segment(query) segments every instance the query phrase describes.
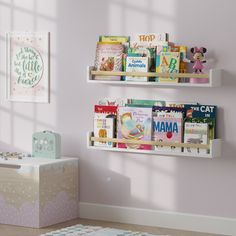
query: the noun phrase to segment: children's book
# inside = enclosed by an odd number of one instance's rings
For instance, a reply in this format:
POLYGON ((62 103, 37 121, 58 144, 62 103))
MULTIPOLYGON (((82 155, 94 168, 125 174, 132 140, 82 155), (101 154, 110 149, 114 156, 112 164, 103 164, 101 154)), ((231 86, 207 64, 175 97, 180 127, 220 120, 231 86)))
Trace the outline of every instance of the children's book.
POLYGON ((115 42, 122 43, 126 43, 130 41, 130 37, 128 36, 114 36, 102 35, 100 36, 99 37, 99 41, 102 42, 115 42))
MULTIPOLYGON (((96 52, 95 65, 95 69, 99 71, 122 71, 122 59, 123 55, 124 47, 121 43, 109 43, 99 42, 97 43, 96 52)), ((94 79, 97 80, 120 80, 122 76, 95 76, 94 79)))
POLYGON ((163 43, 168 43, 169 39, 169 34, 167 33, 151 33, 147 34, 136 34, 134 38, 134 42, 137 42, 138 45, 143 45, 147 47, 154 47, 163 43))
POLYGON ((109 106, 124 106, 129 103, 129 99, 125 98, 103 98, 98 101, 98 105, 109 106))
POLYGON ((133 99, 129 99, 129 104, 133 105, 137 105, 152 106, 165 106, 165 101, 161 100, 149 100, 133 99))
POLYGON ((99 105, 95 105, 94 108, 94 118, 100 119, 105 118, 116 118, 117 116, 117 106, 109 106, 99 105))
MULTIPOLYGON (((135 57, 137 56, 131 57, 133 56, 128 56, 126 59, 126 72, 148 72, 149 66, 148 61, 148 57, 135 57)), ((134 81, 143 82, 148 81, 148 77, 129 76, 128 76, 126 76, 126 81, 134 81)))
MULTIPOLYGON (((163 73, 177 73, 179 72, 180 54, 179 52, 161 52, 160 55, 160 62, 158 66, 156 68, 156 72, 163 73)), ((178 83, 178 78, 172 77, 159 77, 158 80, 158 82, 171 83, 178 83)))
MULTIPOLYGON (((153 140, 155 141, 164 142, 168 142, 181 143, 183 138, 183 114, 180 112, 172 112, 161 111, 153 113, 153 140)), ((166 146, 156 145, 154 150, 164 151, 181 152, 183 148, 179 147, 171 146, 166 146)))
POLYGON ((135 46, 130 46, 128 49, 128 56, 131 56, 148 57, 148 62, 149 68, 148 66, 148 71, 155 71, 155 61, 156 47, 146 47, 142 45, 137 45, 135 46))
MULTIPOLYGON (((190 62, 189 58, 188 60, 187 57, 187 46, 179 46, 180 58, 180 66, 179 73, 186 73, 187 71, 187 67, 186 63, 189 61, 190 62)), ((182 78, 185 79, 187 78, 182 78)))
MULTIPOLYGON (((122 57, 122 71, 125 71, 126 61, 127 51, 129 47, 130 43, 130 37, 128 36, 113 36, 101 35, 103 36, 99 36, 99 40, 100 42, 109 43, 121 43, 123 45, 124 49, 122 57)), ((124 80, 124 76, 121 76, 121 80, 124 80)))
MULTIPOLYGON (((150 108, 128 107, 118 107, 118 117, 117 136, 119 139, 136 140, 151 141, 152 135, 152 109, 150 108)), ((153 149, 151 145, 141 144, 130 144, 118 143, 118 147, 121 148, 138 149, 149 150, 153 149)))
POLYGON ((196 105, 199 103, 190 103, 182 102, 170 101, 166 101, 166 107, 174 107, 185 108, 186 105, 196 105))
MULTIPOLYGON (((95 118, 94 121, 94 137, 105 138, 114 138, 115 136, 115 119, 113 118, 95 118)), ((107 147, 114 147, 115 145, 115 143, 108 141, 95 141, 94 144, 94 146, 107 147)))
MULTIPOLYGON (((199 144, 208 144, 209 142, 209 128, 207 123, 193 123, 185 122, 184 137, 184 143, 199 144)), ((188 148, 184 148, 184 152, 187 153, 206 154, 210 151, 209 150, 200 148, 194 148, 190 147, 188 148)))
MULTIPOLYGON (((187 46, 173 46, 172 48, 171 46, 171 51, 174 52, 179 52, 180 54, 180 58, 179 73, 187 73, 187 61, 189 64, 190 60, 188 59, 187 58, 187 46)), ((187 83, 189 82, 189 78, 187 78, 181 77, 183 78, 179 78, 179 82, 183 83, 187 83)))
MULTIPOLYGON (((169 52, 170 50, 170 46, 166 45, 168 46, 158 45, 156 48, 156 64, 155 62, 156 67, 156 73, 158 69, 157 68, 159 68, 160 64, 160 59, 162 51, 163 52, 169 52)), ((158 82, 159 81, 159 77, 156 77, 155 80, 156 81, 158 82)))
MULTIPOLYGON (((95 105, 94 108, 94 133, 95 137, 102 137, 103 134, 104 139, 106 134, 108 138, 112 138, 115 137, 117 128, 116 124, 117 120, 117 106, 109 106, 95 105), (100 128, 104 131, 102 131, 101 130, 99 134, 99 126, 104 128, 100 128), (108 128, 105 128, 103 127, 107 127, 108 128)), ((106 143, 97 142, 96 145, 100 146, 104 144, 104 148, 106 146, 110 146, 112 147, 116 145, 115 143, 106 142, 106 143)))
POLYGON ((186 110, 182 107, 176 107, 160 106, 153 106, 152 108, 153 114, 160 112, 165 112, 169 113, 167 112, 171 113, 169 112, 174 113, 182 113, 184 118, 185 116, 186 110))
POLYGON ((207 123, 209 128, 209 139, 211 140, 216 138, 216 121, 217 111, 217 107, 213 105, 185 105, 186 112, 186 116, 185 120, 186 122, 197 123, 207 123))

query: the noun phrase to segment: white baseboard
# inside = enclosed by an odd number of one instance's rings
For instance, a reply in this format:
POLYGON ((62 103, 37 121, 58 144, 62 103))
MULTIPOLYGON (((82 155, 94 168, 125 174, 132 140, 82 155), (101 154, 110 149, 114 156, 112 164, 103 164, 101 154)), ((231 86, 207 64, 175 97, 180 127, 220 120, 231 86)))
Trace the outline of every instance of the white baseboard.
POLYGON ((184 213, 172 212, 160 211, 145 209, 134 208, 126 207, 122 207, 110 205, 97 204, 82 202, 80 202, 79 207, 79 212, 80 218, 92 219, 97 220, 102 220, 114 222, 133 224, 166 228, 177 229, 200 232, 210 233, 215 234, 232 235, 236 235, 236 218, 228 218, 209 216, 189 214, 184 213))

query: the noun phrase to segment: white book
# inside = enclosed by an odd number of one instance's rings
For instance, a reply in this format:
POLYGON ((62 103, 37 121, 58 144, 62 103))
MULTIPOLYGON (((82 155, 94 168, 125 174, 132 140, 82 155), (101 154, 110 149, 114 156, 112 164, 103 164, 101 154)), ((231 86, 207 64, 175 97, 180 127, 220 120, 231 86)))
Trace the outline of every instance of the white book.
POLYGON ((140 33, 142 34, 136 34, 134 38, 134 41, 136 41, 140 43, 146 44, 151 43, 168 42, 169 40, 169 34, 167 33, 152 33, 144 34, 140 33))
MULTIPOLYGON (((199 144, 208 144, 209 140, 209 128, 207 123, 194 123, 186 122, 185 124, 184 139, 184 143, 199 144)), ((197 148, 184 148, 184 152, 186 153, 203 154, 207 154, 208 152, 208 150, 207 149, 197 148)))
MULTIPOLYGON (((114 138, 115 132, 115 119, 113 118, 94 118, 94 137, 105 138, 114 138)), ((114 147, 114 143, 112 142, 95 141, 94 144, 94 146, 107 147, 114 147)))
MULTIPOLYGON (((148 57, 136 57, 128 56, 126 60, 126 72, 148 72, 149 64, 149 62, 148 57)), ((148 81, 148 77, 129 76, 128 76, 126 76, 126 81, 131 81, 146 82, 148 81)))
POLYGON ((128 105, 129 99, 125 98, 111 98, 107 97, 109 98, 103 98, 98 100, 98 105, 109 106, 125 106, 127 103, 128 105))

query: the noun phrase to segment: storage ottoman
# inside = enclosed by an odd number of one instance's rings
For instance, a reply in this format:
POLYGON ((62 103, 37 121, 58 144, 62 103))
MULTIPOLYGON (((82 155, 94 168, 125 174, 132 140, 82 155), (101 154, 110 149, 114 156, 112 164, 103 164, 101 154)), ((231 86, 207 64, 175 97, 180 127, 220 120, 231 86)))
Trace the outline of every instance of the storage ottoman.
POLYGON ((0 159, 0 223, 5 224, 10 224, 38 228, 43 227, 73 219, 78 217, 78 159, 74 158, 57 159, 31 158, 22 158, 24 159, 6 160, 0 159))

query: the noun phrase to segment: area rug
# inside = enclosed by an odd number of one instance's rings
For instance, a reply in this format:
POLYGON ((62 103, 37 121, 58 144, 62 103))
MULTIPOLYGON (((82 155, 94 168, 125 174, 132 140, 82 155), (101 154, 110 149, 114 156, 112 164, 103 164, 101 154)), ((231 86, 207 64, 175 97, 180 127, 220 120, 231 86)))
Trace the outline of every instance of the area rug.
POLYGON ((43 236, 82 236, 80 235, 89 236, 154 236, 153 234, 124 230, 112 228, 105 228, 97 226, 94 226, 84 225, 79 224, 77 225, 65 228, 51 232, 44 234, 40 235, 43 236))

